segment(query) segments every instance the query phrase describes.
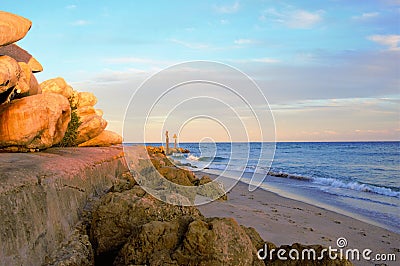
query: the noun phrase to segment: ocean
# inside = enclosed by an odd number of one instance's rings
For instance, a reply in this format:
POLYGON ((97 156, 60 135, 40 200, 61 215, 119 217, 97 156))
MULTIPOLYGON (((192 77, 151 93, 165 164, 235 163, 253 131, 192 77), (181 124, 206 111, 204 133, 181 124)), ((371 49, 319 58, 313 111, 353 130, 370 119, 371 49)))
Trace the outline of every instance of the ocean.
POLYGON ((298 200, 353 217, 388 229, 400 234, 400 142, 283 142, 277 143, 274 155, 271 143, 253 143, 180 143, 178 146, 190 150, 190 154, 175 154, 170 157, 174 160, 189 165, 195 171, 199 170, 215 174, 219 174, 248 183, 253 175, 266 178, 262 181, 260 188, 277 193, 282 196, 298 200))

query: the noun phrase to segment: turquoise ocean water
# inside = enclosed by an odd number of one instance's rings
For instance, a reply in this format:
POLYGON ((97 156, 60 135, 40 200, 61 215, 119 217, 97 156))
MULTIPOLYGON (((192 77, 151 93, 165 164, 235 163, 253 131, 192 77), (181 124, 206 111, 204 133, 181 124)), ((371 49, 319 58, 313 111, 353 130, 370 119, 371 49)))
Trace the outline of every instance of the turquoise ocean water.
POLYGON ((260 177, 265 177, 261 188, 275 192, 283 196, 307 202, 317 206, 336 211, 386 228, 396 232, 400 233, 400 142, 315 142, 277 143, 274 158, 268 143, 256 143, 182 143, 178 146, 191 150, 190 154, 174 154, 171 159, 192 165, 194 170, 202 169, 207 172, 225 175, 246 182, 255 174, 260 177))

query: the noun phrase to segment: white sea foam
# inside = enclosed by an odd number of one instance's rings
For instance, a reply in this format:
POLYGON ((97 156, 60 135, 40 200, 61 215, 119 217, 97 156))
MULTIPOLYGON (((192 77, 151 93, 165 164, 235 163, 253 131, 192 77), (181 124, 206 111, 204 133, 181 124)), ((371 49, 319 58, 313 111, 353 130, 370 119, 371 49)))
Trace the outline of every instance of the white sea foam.
POLYGON ((197 161, 201 158, 195 156, 195 155, 190 154, 187 158, 188 160, 193 161, 197 161))
POLYGON ((371 185, 364 184, 356 182, 344 182, 336 179, 328 178, 314 178, 313 177, 312 182, 317 184, 339 188, 351 189, 352 190, 372 193, 393 197, 400 197, 400 192, 394 191, 392 189, 383 187, 379 187, 371 185))

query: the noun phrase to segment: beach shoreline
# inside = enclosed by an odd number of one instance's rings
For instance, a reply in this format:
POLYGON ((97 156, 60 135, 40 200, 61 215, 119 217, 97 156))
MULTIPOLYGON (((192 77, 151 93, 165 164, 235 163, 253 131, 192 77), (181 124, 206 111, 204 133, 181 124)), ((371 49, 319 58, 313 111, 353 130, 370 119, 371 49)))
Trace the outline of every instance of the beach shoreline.
MULTIPOLYGON (((276 193, 259 188, 251 192, 248 189, 248 184, 239 181, 228 193, 228 201, 216 201, 197 207, 207 217, 231 217, 236 219, 240 224, 255 228, 264 240, 280 245, 290 245, 294 243, 311 244, 319 244, 328 247, 337 248, 336 239, 343 237, 347 240, 347 249, 371 249, 374 254, 396 254, 397 261, 400 256, 400 234, 378 226, 342 214, 300 201, 284 197, 276 193)), ((375 265, 376 262, 362 260, 360 261, 351 261, 356 265, 375 265)), ((217 177, 208 173, 197 172, 197 176, 206 175, 217 177)), ((386 265, 395 265, 396 262, 386 261, 386 265)))

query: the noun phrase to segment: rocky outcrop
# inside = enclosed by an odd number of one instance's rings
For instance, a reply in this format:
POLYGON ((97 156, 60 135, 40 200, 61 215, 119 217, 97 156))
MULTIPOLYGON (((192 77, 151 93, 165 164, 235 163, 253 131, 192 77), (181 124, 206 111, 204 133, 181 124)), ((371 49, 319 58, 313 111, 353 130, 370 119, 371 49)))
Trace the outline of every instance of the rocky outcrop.
POLYGON ((30 29, 32 24, 30 20, 14 14, 3 11, 0 11, 0 33, 1 31, 0 40, 0 46, 7 45, 16 42, 24 37, 30 29))
POLYGON ((138 265, 177 265, 177 262, 172 259, 171 255, 173 252, 180 244, 188 225, 194 218, 188 217, 181 217, 169 222, 157 221, 153 221, 139 227, 131 236, 128 241, 121 250, 112 265, 127 265, 131 264, 138 265))
POLYGON ((114 266, 131 265, 219 265, 263 265, 265 264, 256 257, 256 250, 247 234, 237 223, 234 219, 227 218, 196 219, 186 216, 168 222, 152 221, 138 228, 131 236, 119 253, 114 262, 114 266))
POLYGON ((189 224, 188 228, 181 245, 172 255, 177 261, 179 265, 189 265, 195 263, 199 265, 262 265, 262 263, 256 256, 256 250, 249 237, 246 233, 233 218, 213 218, 205 220, 197 220, 189 224))
POLYGON ((91 236, 97 255, 106 254, 116 252, 122 247, 136 228, 151 221, 169 221, 185 215, 189 215, 195 217, 203 217, 195 207, 186 207, 171 205, 158 200, 154 198, 137 185, 131 189, 126 191, 109 193, 103 198, 99 207, 93 214, 93 220, 91 228, 91 236))
POLYGON ((40 93, 40 89, 36 79, 32 73, 42 71, 42 65, 26 51, 13 43, 24 37, 30 28, 31 22, 26 19, 16 15, 1 11, 0 12, 0 30, 1 34, 0 39, 0 104, 7 103, 14 99, 20 98, 40 93))
MULTIPOLYGON (((164 149, 153 147, 145 147, 150 159, 151 164, 145 160, 137 169, 147 175, 157 175, 153 172, 157 172, 167 180, 184 187, 178 187, 172 189, 184 196, 191 202, 193 202, 197 194, 212 200, 216 199, 227 200, 227 196, 223 188, 223 186, 216 182, 212 182, 211 177, 204 175, 200 179, 191 171, 185 168, 177 168, 164 153, 164 149), (195 187, 192 189, 184 188, 186 187, 195 187)), ((149 187, 161 187, 161 183, 157 181, 154 182, 158 184, 151 184, 151 181, 147 181, 140 183, 149 187)), ((128 159, 129 157, 129 148, 125 149, 128 159)), ((165 183, 164 186, 170 188, 169 184, 165 183)))
POLYGON ((68 100, 60 95, 51 93, 52 94, 40 94, 19 99, 7 104, 0 106, 0 146, 3 150, 14 151, 22 151, 48 148, 60 142, 64 135, 67 127, 70 120, 71 112, 70 106, 68 100))
MULTIPOLYGON (((64 259, 71 261, 90 261, 91 248, 89 244, 88 237, 80 236, 75 231, 77 223, 82 219, 84 209, 97 197, 104 194, 112 185, 116 178, 126 171, 126 168, 121 147, 108 147, 106 148, 51 148, 39 153, 0 153, 0 216, 0 265, 43 265, 46 259, 56 252, 60 252, 53 258, 64 259)), ((57 265, 86 265, 80 263, 72 264, 56 264, 57 265)))
MULTIPOLYGON (((60 142, 59 136, 66 136, 60 146, 76 146, 80 144, 84 146, 108 146, 122 142, 122 138, 118 134, 108 131, 99 136, 107 126, 107 122, 103 117, 103 111, 94 109, 97 99, 92 92, 77 92, 61 77, 47 80, 39 84, 34 74, 43 70, 42 65, 28 52, 14 43, 24 37, 30 29, 32 23, 28 19, 6 12, 0 11, 0 117, 5 119, 1 120, 0 139, 0 150, 7 151, 33 151, 47 148, 60 142), (65 100, 60 106, 63 115, 61 120, 56 120, 60 117, 58 110, 54 109, 54 105, 45 106, 49 101, 37 99, 47 99, 51 96, 28 97, 41 94, 58 94, 64 97, 69 103, 70 111, 64 106, 65 100), (64 122, 72 111, 71 124, 64 128, 64 122), (32 108, 31 112, 27 112, 27 106, 42 104, 38 107, 32 108), (27 116, 17 116, 13 117, 8 114, 20 113, 27 114, 27 116), (44 117, 46 108, 56 113, 47 112, 51 117, 44 117), (17 126, 21 126, 21 132, 17 133, 17 126), (14 102, 13 100, 22 98, 25 100, 14 102), (53 125, 52 121, 57 121, 57 126, 53 125), (46 124, 52 128, 45 128, 46 124), (34 124, 36 120, 41 123, 34 124), (32 104, 27 102, 33 100, 32 104)), ((57 102, 62 103, 58 98, 57 102)))
POLYGON ((118 134, 114 132, 106 130, 102 132, 97 136, 85 142, 78 145, 80 147, 106 147, 111 145, 120 144, 122 143, 122 137, 118 134))
POLYGON ((59 137, 67 136, 61 145, 75 145, 82 144, 82 146, 108 146, 122 142, 122 138, 117 134, 108 131, 99 136, 107 126, 107 121, 102 118, 103 112, 92 107, 97 103, 97 98, 91 92, 77 92, 61 77, 44 81, 39 85, 34 73, 43 71, 43 67, 30 53, 14 43, 24 37, 31 27, 31 21, 22 17, 6 12, 0 11, 0 116, 1 120, 0 131, 0 150, 7 151, 33 151, 47 148, 60 142, 59 137), (48 96, 28 97, 41 94, 54 94, 55 93, 63 96, 66 100, 57 99, 52 103, 48 99, 55 96, 48 96), (78 119, 73 115, 72 126, 68 127, 68 118, 77 107, 78 119), (55 103, 60 104, 59 108, 55 110, 55 103), (23 101, 13 101, 13 100, 23 98, 23 101), (67 100, 70 107, 64 106, 67 100), (28 111, 29 106, 33 108, 28 111), (45 117, 46 113, 50 117, 45 117), (16 116, 12 114, 21 114, 16 116))
POLYGON ((58 266, 62 265, 67 266, 67 265, 74 266, 94 266, 94 255, 92 246, 87 235, 85 226, 80 222, 73 231, 71 235, 65 240, 53 255, 47 258, 45 265, 48 266, 58 266))
POLYGON ((103 132, 107 125, 107 121, 101 117, 96 114, 92 115, 89 115, 81 117, 80 118, 81 124, 78 129, 78 134, 76 142, 79 144, 86 142, 91 139, 95 138, 103 132))
POLYGON ((77 95, 77 106, 78 108, 87 107, 92 107, 97 103, 97 99, 95 95, 93 93, 89 92, 79 92, 77 95))
POLYGON ((91 140, 99 136, 103 132, 107 125, 107 121, 102 116, 102 111, 94 108, 94 106, 97 102, 97 99, 93 93, 87 92, 76 92, 63 78, 60 77, 48 80, 41 83, 40 86, 43 93, 57 93, 69 99, 72 107, 76 108, 75 112, 79 118, 80 124, 77 131, 76 145, 84 144, 80 146, 109 146, 114 144, 118 144, 122 142, 122 138, 116 133, 107 132, 98 138, 92 141, 91 140))
POLYGON ((17 45, 13 43, 13 44, 8 45, 4 46, 0 46, 0 55, 5 55, 9 56, 13 58, 18 62, 22 62, 27 64, 30 68, 33 73, 35 73, 43 71, 43 68, 41 64, 28 52, 17 45))
POLYGON ((73 88, 67 84, 65 80, 61 77, 57 77, 57 78, 50 79, 43 82, 40 85, 43 94, 44 93, 56 93, 62 95, 66 98, 69 99, 72 97, 73 93, 73 88))

